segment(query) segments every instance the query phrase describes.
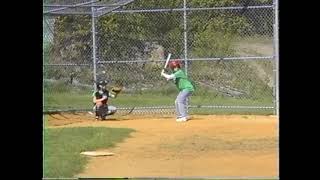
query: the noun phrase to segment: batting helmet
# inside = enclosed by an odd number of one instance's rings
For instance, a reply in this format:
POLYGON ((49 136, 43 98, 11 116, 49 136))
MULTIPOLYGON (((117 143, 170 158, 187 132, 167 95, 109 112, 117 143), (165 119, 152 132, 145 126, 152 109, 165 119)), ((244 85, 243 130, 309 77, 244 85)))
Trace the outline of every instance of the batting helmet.
POLYGON ((173 70, 175 68, 181 68, 181 63, 179 59, 176 59, 169 62, 169 67, 173 70))

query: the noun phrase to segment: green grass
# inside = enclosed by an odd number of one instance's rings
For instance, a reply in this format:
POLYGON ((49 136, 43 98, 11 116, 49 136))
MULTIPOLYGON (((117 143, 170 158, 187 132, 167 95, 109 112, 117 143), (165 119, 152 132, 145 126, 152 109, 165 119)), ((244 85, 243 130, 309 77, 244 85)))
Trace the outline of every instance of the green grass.
MULTIPOLYGON (((150 106, 174 106, 175 95, 170 95, 166 96, 154 94, 144 94, 146 95, 138 94, 121 94, 115 99, 110 99, 109 103, 117 107, 127 107, 150 106)), ((201 105, 234 106, 265 106, 272 107, 273 105, 271 99, 264 98, 253 100, 255 99, 239 99, 217 96, 218 97, 210 96, 205 97, 203 96, 193 96, 190 101, 190 105, 195 106, 201 105)), ((70 93, 62 93, 60 94, 51 94, 47 96, 47 99, 45 99, 45 104, 50 107, 61 108, 79 108, 90 109, 92 108, 91 99, 92 98, 90 95, 70 93)), ((227 115, 234 114, 261 115, 270 115, 274 113, 274 109, 251 109, 237 108, 239 109, 231 108, 209 108, 202 107, 198 108, 190 108, 190 114, 200 114, 204 115, 215 114, 223 114, 227 115)))
POLYGON ((47 94, 44 96, 44 105, 48 107, 55 107, 68 108, 66 107, 75 108, 87 108, 92 107, 92 97, 90 93, 88 91, 88 94, 82 94, 74 93, 65 92, 61 93, 57 93, 47 94))
POLYGON ((88 160, 87 157, 80 155, 80 152, 85 151, 90 151, 95 150, 99 148, 107 148, 115 146, 115 144, 124 140, 134 130, 130 129, 118 128, 94 127, 80 127, 76 128, 60 128, 52 129, 44 128, 44 177, 48 178, 49 177, 53 178, 72 177, 83 170, 88 160))
POLYGON ((48 115, 44 115, 43 118, 43 127, 47 127, 48 121, 48 115))
MULTIPOLYGON (((176 95, 171 95, 151 94, 147 93, 145 94, 121 94, 115 99, 110 98, 109 103, 118 106, 135 106, 168 105, 173 105, 176 95)), ((202 96, 198 95, 192 96, 191 101, 191 105, 234 105, 269 106, 273 104, 271 98, 250 99, 248 98, 236 98, 217 96, 212 96, 209 94, 206 96, 202 96)), ((92 104, 92 99, 91 94, 63 93, 50 94, 46 95, 44 101, 46 106, 52 107, 56 107, 91 108, 92 104)))
POLYGON ((200 108, 202 109, 196 108, 190 108, 189 113, 192 115, 196 114, 199 115, 213 115, 211 114, 218 115, 272 115, 274 114, 274 110, 272 109, 228 109, 210 108, 200 108))

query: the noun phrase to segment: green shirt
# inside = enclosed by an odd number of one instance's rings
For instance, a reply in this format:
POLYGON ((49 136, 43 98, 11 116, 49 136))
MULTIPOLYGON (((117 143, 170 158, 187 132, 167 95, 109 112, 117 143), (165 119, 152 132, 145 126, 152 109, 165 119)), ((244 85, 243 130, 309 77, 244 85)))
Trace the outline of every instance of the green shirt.
POLYGON ((193 92, 195 89, 192 83, 188 78, 183 70, 179 69, 179 70, 173 73, 175 77, 175 83, 177 87, 180 90, 178 91, 187 90, 193 92))

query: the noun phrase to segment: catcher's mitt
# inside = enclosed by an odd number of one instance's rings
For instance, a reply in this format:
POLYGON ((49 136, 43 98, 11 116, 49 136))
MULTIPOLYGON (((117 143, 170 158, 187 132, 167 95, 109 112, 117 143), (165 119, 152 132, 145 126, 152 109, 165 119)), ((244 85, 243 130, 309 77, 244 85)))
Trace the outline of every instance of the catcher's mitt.
POLYGON ((123 87, 112 87, 111 92, 113 94, 117 96, 121 91, 122 91, 123 87))

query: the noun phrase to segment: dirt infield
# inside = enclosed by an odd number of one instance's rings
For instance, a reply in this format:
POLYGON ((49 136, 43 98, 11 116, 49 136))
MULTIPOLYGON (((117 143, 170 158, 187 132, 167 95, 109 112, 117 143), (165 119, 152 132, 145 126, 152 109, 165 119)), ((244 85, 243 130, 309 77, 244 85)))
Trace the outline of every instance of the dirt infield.
POLYGON ((107 150, 116 154, 112 156, 96 157, 91 157, 84 171, 76 176, 81 177, 157 177, 164 176, 168 177, 195 176, 221 176, 225 177, 238 176, 255 176, 274 177, 278 175, 277 165, 278 161, 278 143, 277 130, 278 122, 277 117, 273 116, 231 115, 194 115, 191 120, 185 123, 177 123, 172 116, 155 117, 149 116, 133 116, 117 117, 104 121, 94 121, 93 118, 83 115, 57 115, 48 119, 47 127, 51 128, 68 127, 90 126, 125 127, 137 130, 128 138, 123 142, 116 145, 116 147, 107 150))

